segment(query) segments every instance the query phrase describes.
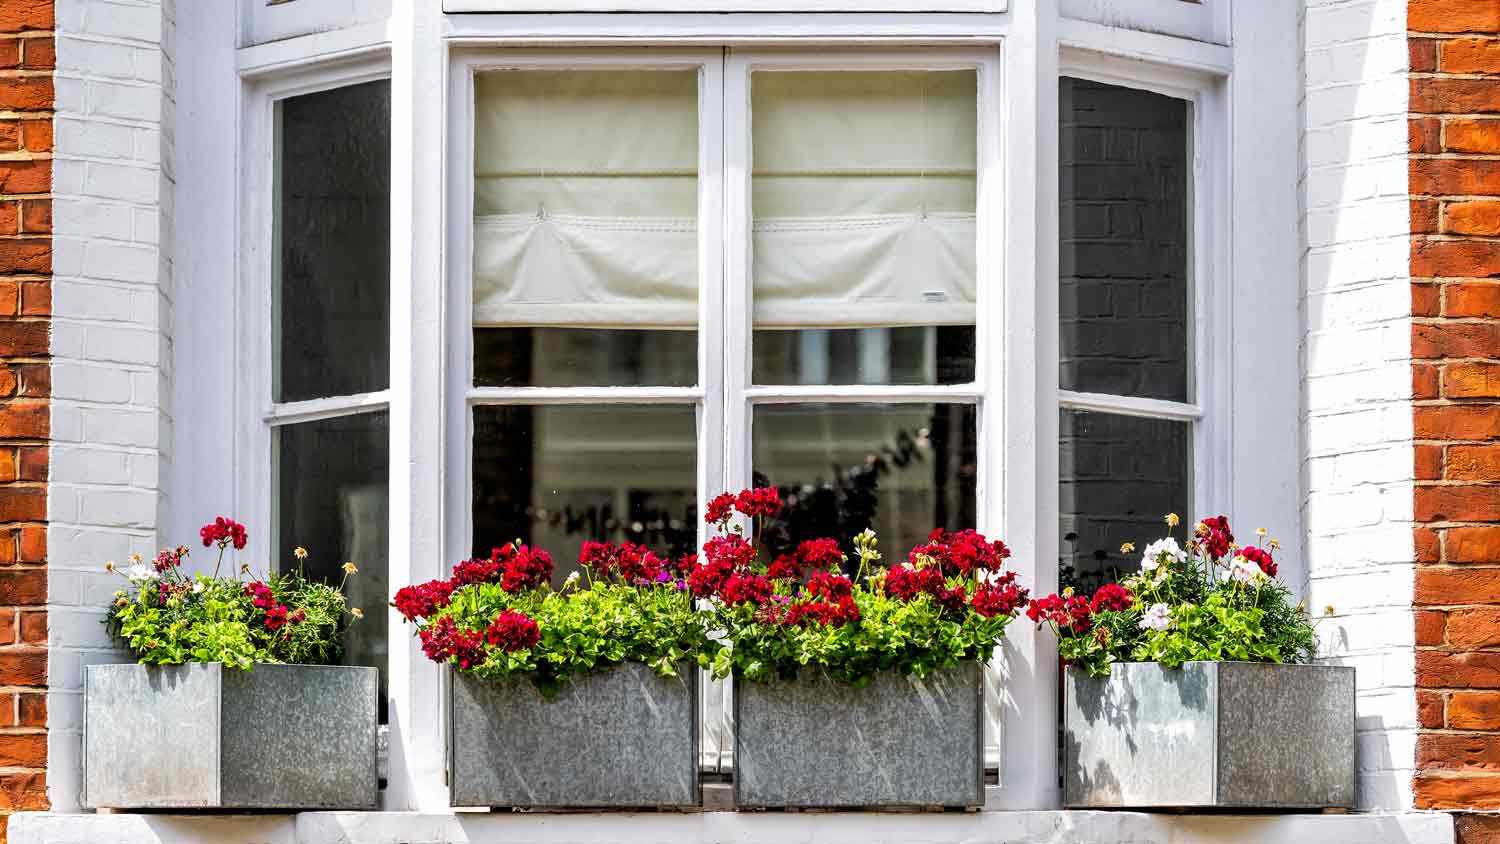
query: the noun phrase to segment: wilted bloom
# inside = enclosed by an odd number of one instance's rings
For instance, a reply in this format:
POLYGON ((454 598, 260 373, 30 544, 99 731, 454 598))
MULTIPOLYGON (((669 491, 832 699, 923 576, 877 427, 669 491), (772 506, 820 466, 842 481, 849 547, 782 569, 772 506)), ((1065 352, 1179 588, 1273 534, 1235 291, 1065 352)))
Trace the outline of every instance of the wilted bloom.
POLYGON ((343 570, 346 575, 352 575, 358 572, 358 567, 352 562, 345 562, 342 567, 343 570))
POLYGON ((301 546, 294 547, 293 553, 294 557, 299 560, 304 560, 307 558, 308 554, 307 550, 301 546))
POLYGON ((1134 543, 1130 542, 1124 542, 1120 547, 1120 553, 1123 555, 1127 555, 1133 553, 1135 549, 1134 543))
POLYGON ((1144 630, 1164 631, 1169 628, 1171 623, 1171 608, 1165 603, 1157 603, 1148 608, 1137 626, 1144 630))
POLYGON ((1174 513, 1168 513, 1164 519, 1166 524, 1170 527, 1177 527, 1180 523, 1180 518, 1178 514, 1174 513))
POLYGON ((105 569, 111 572, 115 571, 116 567, 116 562, 111 560, 105 563, 105 569))
POLYGON ((1324 607, 1324 616, 1331 616, 1335 615, 1336 611, 1334 606, 1330 604, 1324 607))
POLYGON ((350 613, 357 619, 362 619, 364 616, 363 608, 355 607, 350 609, 350 613))

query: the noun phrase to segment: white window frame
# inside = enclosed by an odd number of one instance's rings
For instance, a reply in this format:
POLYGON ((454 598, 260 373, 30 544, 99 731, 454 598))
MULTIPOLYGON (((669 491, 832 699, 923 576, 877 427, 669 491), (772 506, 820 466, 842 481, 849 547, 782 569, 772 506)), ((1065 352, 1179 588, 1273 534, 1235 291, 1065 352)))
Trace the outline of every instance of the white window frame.
POLYGON ((444 10, 451 13, 521 13, 534 12, 563 13, 596 12, 609 13, 632 12, 693 13, 739 12, 743 13, 766 12, 826 13, 831 12, 875 12, 898 13, 944 12, 1001 13, 1008 9, 1008 0, 443 0, 444 10))
MULTIPOLYGON (((913 402, 960 396, 981 404, 981 528, 1002 535, 1015 551, 1012 568, 1039 593, 1056 587, 1058 551, 1057 408, 1092 400, 1058 391, 1057 88, 1061 74, 1155 90, 1194 101, 1195 400, 1192 407, 1122 406, 1112 398, 1101 409, 1196 417, 1194 504, 1228 508, 1230 445, 1228 323, 1228 80, 1233 50, 1216 44, 1060 17, 1044 4, 1019 3, 1006 14, 445 14, 437 4, 397 0, 386 25, 363 24, 239 49, 241 92, 238 315, 235 392, 235 511, 264 526, 271 519, 271 426, 385 408, 391 414, 391 577, 393 585, 443 576, 469 545, 469 410, 472 403, 557 401, 702 402, 702 430, 721 429, 744 447, 735 467, 710 465, 700 441, 699 491, 718 487, 717 478, 748 477, 748 407, 760 401, 867 400, 900 391, 913 402), (998 156, 994 179, 985 179, 976 211, 997 226, 979 241, 980 292, 976 384, 867 390, 866 386, 797 388, 773 396, 739 381, 742 414, 729 412, 704 377, 697 388, 564 388, 550 395, 470 389, 470 340, 452 342, 456 333, 471 333, 469 279, 471 106, 464 67, 492 62, 497 50, 652 51, 650 65, 669 55, 716 53, 725 45, 737 48, 860 48, 888 56, 890 51, 962 48, 995 55, 993 128, 979 155, 998 156), (269 286, 273 277, 271 133, 274 99, 387 77, 392 79, 391 388, 375 394, 277 406, 270 398, 269 286)), ((1024 623, 1013 625, 987 684, 991 720, 1003 735, 999 787, 990 791, 990 809, 1043 809, 1058 806, 1056 743, 1056 655, 1049 636, 1024 623)), ((391 613, 391 782, 383 798, 387 809, 446 810, 443 672, 425 661, 391 613)), ((748 339, 748 320, 725 320, 729 301, 710 302, 715 288, 732 294, 738 286, 709 284, 713 266, 732 266, 715 248, 748 255, 748 243, 728 244, 730 214, 700 216, 702 278, 699 370, 727 343, 748 339)), ((726 195, 706 196, 720 161, 700 161, 700 202, 727 207, 748 198, 748 182, 725 181, 726 195)), ((1153 14, 1138 0, 1109 0, 1137 16, 1153 14)))

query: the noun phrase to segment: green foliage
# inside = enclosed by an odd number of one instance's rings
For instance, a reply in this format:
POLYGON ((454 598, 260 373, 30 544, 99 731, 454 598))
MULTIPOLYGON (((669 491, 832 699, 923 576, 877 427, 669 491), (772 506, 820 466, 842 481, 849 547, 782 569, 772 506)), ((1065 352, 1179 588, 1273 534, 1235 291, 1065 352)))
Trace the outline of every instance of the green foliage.
MULTIPOLYGON (((801 668, 813 667, 827 672, 831 677, 858 687, 869 684, 879 672, 890 671, 921 677, 969 660, 988 661, 1013 616, 1004 613, 987 618, 966 606, 957 611, 941 608, 928 593, 905 601, 883 593, 878 580, 858 585, 851 594, 859 611, 859 620, 848 624, 793 624, 768 622, 754 605, 725 606, 719 603, 716 615, 729 643, 714 662, 715 677, 737 675, 749 680, 795 677, 801 668)), ((779 597, 791 598, 795 589, 784 582, 776 587, 779 597)), ((953 578, 952 585, 960 585, 960 578, 953 578)))
POLYGON ((257 662, 316 664, 335 664, 342 655, 343 635, 352 617, 341 587, 306 579, 300 570, 269 575, 264 581, 244 581, 236 577, 182 574, 177 567, 186 549, 157 557, 173 561, 159 573, 136 558, 126 578, 130 586, 117 592, 105 620, 110 633, 143 664, 219 663, 248 670, 257 662))
POLYGON ((587 588, 553 591, 547 586, 508 591, 496 582, 472 583, 454 589, 448 604, 427 618, 420 628, 432 632, 448 618, 457 630, 481 636, 504 610, 523 614, 535 622, 539 638, 534 645, 513 651, 481 639, 473 662, 463 666, 458 653, 440 653, 443 659, 485 678, 498 679, 518 675, 527 676, 545 695, 552 696, 577 673, 607 669, 625 662, 643 663, 662 676, 677 676, 679 663, 685 660, 707 668, 720 645, 712 638, 707 616, 697 612, 689 595, 670 582, 639 586, 600 579, 587 588))
MULTIPOLYGON (((1276 546, 1243 548, 1230 545, 1215 556, 1206 535, 1213 529, 1200 525, 1186 548, 1155 543, 1148 549, 1147 567, 1121 582, 1130 592, 1129 607, 1119 610, 1101 609, 1096 599, 1086 623, 1068 624, 1060 614, 1048 618, 1059 635, 1059 656, 1096 676, 1108 675, 1113 662, 1156 662, 1175 668, 1189 661, 1240 661, 1278 663, 1307 663, 1317 652, 1316 623, 1276 576, 1270 553, 1276 546), (1261 556, 1268 564, 1260 567, 1251 560, 1261 556)), ((1225 521, 1222 535, 1232 537, 1225 521)))

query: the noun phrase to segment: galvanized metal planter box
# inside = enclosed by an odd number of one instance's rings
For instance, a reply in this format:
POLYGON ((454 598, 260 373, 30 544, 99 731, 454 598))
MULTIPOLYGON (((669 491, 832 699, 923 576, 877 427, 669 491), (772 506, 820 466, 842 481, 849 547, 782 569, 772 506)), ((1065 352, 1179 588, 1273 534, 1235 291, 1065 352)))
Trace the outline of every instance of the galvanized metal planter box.
POLYGON ((667 807, 693 807, 701 803, 699 780, 698 672, 694 663, 681 662, 676 677, 664 678, 640 663, 625 663, 607 670, 575 675, 552 700, 543 696, 525 676, 490 682, 459 671, 453 674, 450 719, 450 784, 452 805, 547 809, 667 807))
POLYGON ((260 664, 247 671, 211 663, 167 666, 128 664, 87 666, 85 673, 85 805, 98 808, 163 809, 366 809, 377 807, 377 669, 360 667, 260 664))
POLYGON ((982 693, 979 663, 966 663, 921 679, 889 672, 881 674, 869 685, 858 689, 808 670, 792 681, 736 682, 734 690, 735 730, 735 797, 739 808, 784 807, 809 808, 919 806, 977 806, 983 804, 982 693))
POLYGON ((1354 668, 1337 666, 1259 664, 1236 662, 1191 662, 1175 670, 1153 663, 1116 663, 1109 678, 1093 678, 1075 667, 1065 669, 1064 804, 1071 808, 1182 808, 1186 807, 1284 809, 1351 808, 1355 799, 1354 668))

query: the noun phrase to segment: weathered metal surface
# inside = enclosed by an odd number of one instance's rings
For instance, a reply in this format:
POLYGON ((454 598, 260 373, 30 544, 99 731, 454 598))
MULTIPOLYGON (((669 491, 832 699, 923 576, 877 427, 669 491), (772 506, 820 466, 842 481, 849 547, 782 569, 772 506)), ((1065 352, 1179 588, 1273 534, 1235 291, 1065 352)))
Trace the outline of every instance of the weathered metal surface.
POLYGON ((735 790, 738 807, 978 806, 984 802, 982 750, 980 665, 969 663, 919 679, 886 671, 867 686, 857 689, 810 670, 791 681, 735 682, 735 790))
POLYGON ((1064 804, 1070 808, 1117 807, 1142 808, 1191 807, 1282 809, 1351 808, 1355 799, 1354 668, 1336 666, 1259 664, 1236 662, 1191 662, 1175 670, 1152 663, 1114 664, 1110 677, 1092 678, 1077 668, 1067 668, 1064 719, 1064 804))
POLYGON ((110 808, 335 809, 374 809, 378 801, 376 770, 377 669, 356 667, 260 664, 245 672, 215 663, 163 666, 127 664, 87 666, 85 677, 85 805, 110 808))
POLYGON ((698 671, 691 662, 678 663, 676 677, 664 678, 639 663, 626 663, 608 670, 575 675, 552 700, 543 696, 526 677, 490 682, 459 671, 453 675, 451 706, 450 788, 453 806, 553 808, 697 806, 700 801, 698 774, 698 671))

